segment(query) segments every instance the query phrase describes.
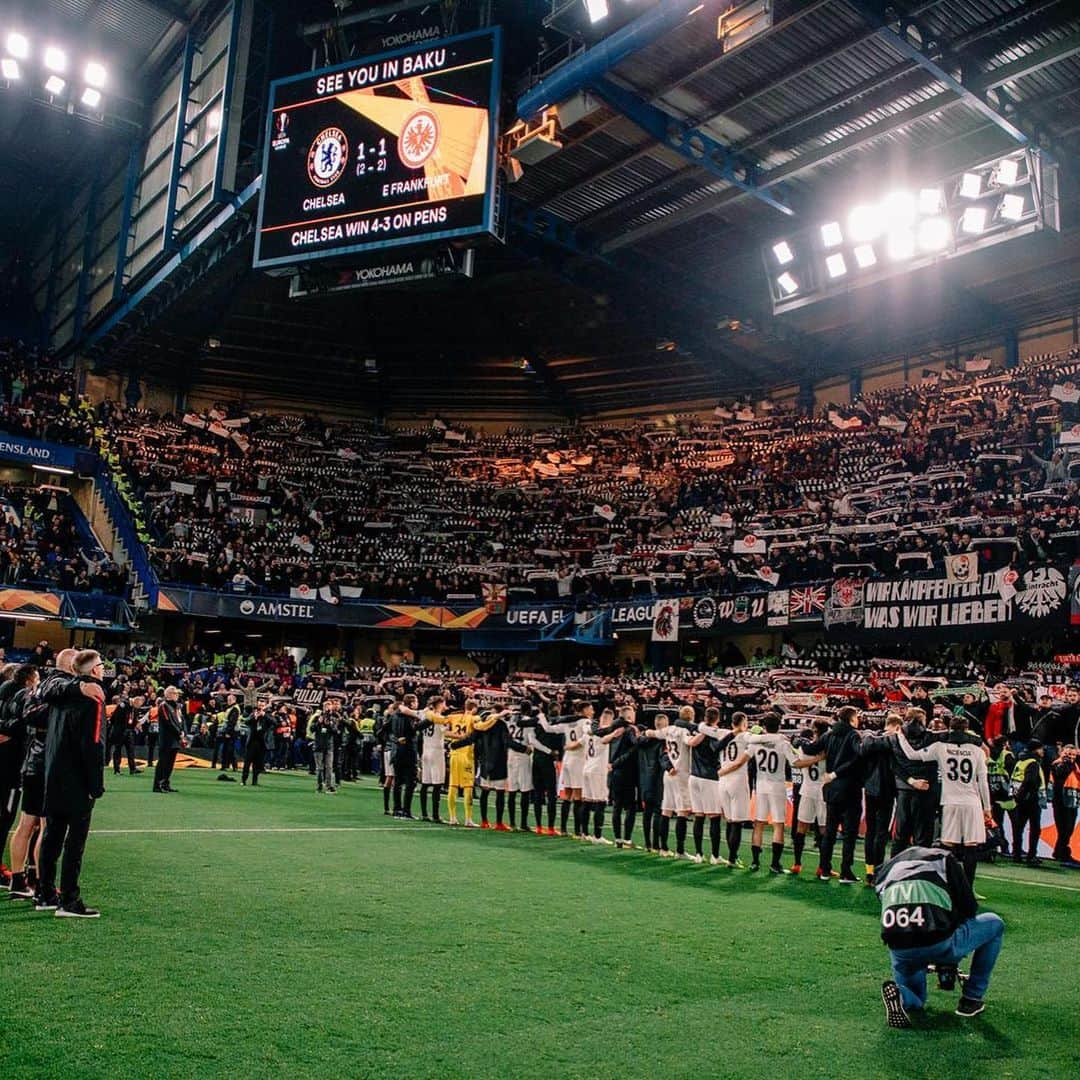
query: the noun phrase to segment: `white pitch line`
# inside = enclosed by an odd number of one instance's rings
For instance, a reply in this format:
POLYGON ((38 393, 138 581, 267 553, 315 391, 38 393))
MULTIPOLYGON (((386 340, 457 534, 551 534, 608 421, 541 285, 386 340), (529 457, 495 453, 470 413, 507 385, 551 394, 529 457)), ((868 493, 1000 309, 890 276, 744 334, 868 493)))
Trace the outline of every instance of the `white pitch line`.
MULTIPOLYGON (((434 831, 425 825, 403 826, 275 827, 225 828, 93 829, 91 836, 230 834, 283 834, 306 833, 356 833, 418 831, 430 832, 434 831)), ((1025 880, 979 871, 978 879, 994 880, 1016 885, 1054 889, 1080 893, 1080 887, 1060 884, 1025 880)))
POLYGON ((1005 876, 990 874, 980 871, 977 875, 976 881, 985 879, 1006 882, 1018 885, 1053 889, 1076 892, 1080 892, 1080 887, 1060 884, 1026 880, 1005 876))
POLYGON ((263 827, 241 828, 192 828, 128 829, 92 829, 92 836, 155 835, 216 834, 276 833, 334 833, 373 832, 428 831, 426 826, 379 826, 375 827, 263 827))

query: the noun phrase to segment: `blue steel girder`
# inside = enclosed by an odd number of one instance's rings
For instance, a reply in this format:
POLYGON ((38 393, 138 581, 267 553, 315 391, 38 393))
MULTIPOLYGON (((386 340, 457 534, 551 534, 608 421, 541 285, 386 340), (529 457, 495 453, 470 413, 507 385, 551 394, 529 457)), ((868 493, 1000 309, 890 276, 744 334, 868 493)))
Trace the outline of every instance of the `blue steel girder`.
POLYGON ((638 17, 556 68, 547 76, 523 94, 517 102, 517 114, 520 119, 529 119, 550 105, 566 100, 612 70, 630 56, 649 46, 675 29, 707 5, 700 0, 658 0, 638 17))
POLYGON ((184 141, 188 129, 187 116, 194 56, 197 49, 195 34, 189 31, 186 38, 181 68, 175 122, 163 231, 163 246, 166 251, 174 250, 175 243, 175 225, 178 195, 181 184, 182 165, 184 141))
POLYGON ((657 141, 699 167, 721 178, 732 186, 761 201, 788 216, 793 216, 794 212, 782 190, 762 188, 758 182, 759 170, 754 162, 734 152, 727 146, 701 128, 677 118, 606 78, 595 78, 588 87, 609 106, 629 119, 657 141))
POLYGON ((984 93, 976 91, 964 78, 963 73, 944 56, 933 56, 908 37, 908 30, 917 29, 919 39, 925 42, 925 35, 916 21, 891 14, 895 9, 879 0, 847 0, 845 1, 873 27, 877 35, 895 50, 921 67, 969 106, 977 111, 1021 146, 1029 145, 1029 137, 1017 124, 997 110, 987 99, 984 93))

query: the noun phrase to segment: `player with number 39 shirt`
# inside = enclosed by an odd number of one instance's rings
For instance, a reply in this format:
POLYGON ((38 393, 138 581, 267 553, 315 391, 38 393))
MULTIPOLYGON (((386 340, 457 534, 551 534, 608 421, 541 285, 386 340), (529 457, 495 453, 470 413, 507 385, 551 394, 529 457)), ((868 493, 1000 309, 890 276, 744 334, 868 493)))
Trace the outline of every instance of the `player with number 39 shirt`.
POLYGON ((945 741, 937 742, 919 750, 912 748, 902 731, 897 736, 900 747, 909 759, 936 762, 939 769, 942 815, 941 841, 944 845, 954 850, 962 864, 970 882, 974 882, 978 846, 985 842, 987 825, 993 822, 988 784, 985 752, 966 735, 966 718, 960 714, 950 717, 950 731, 945 741))

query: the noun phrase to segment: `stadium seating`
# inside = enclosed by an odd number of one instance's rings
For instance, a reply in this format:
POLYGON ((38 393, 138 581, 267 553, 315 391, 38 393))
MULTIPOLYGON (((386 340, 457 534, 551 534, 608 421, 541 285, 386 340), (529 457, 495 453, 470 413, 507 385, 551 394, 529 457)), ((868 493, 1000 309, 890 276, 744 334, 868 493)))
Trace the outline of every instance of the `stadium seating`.
POLYGON ((945 556, 975 551, 981 571, 1072 559, 1077 550, 1080 494, 1066 450, 1053 457, 1061 432, 1076 420, 1075 354, 1034 358, 1012 371, 962 370, 964 365, 806 417, 773 406, 720 405, 711 417, 489 435, 437 421, 426 428, 382 429, 367 421, 327 424, 312 416, 243 414, 233 406, 173 417, 105 402, 94 410, 38 358, 24 350, 8 354, 5 426, 86 442, 91 431, 140 527, 161 581, 242 592, 328 591, 340 598, 441 600, 477 596, 486 580, 508 584, 511 601, 613 598, 703 590, 725 594, 856 575, 939 572, 945 556), (14 404, 16 380, 33 414, 14 404))

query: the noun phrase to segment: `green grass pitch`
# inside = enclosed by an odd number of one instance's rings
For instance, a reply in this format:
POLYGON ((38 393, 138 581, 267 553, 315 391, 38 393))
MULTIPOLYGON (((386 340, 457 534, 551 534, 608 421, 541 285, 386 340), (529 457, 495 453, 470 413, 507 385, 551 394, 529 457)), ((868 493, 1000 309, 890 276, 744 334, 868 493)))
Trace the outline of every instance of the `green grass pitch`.
POLYGON ((177 773, 178 795, 153 796, 148 775, 112 777, 95 817, 83 875, 84 896, 104 913, 96 923, 58 920, 0 896, 0 1076, 9 1078, 306 1077, 853 1077, 1059 1077, 1079 1074, 1080 1042, 1075 971, 1080 939, 1080 878, 1051 870, 1020 875, 1010 867, 985 867, 978 886, 1007 923, 1006 942, 983 1017, 965 1021, 951 1014, 957 995, 933 991, 928 1019, 909 1032, 886 1029, 878 996, 888 959, 877 933, 877 904, 871 890, 690 865, 563 840, 448 828, 388 820, 370 779, 331 796, 316 796, 307 776, 270 774, 257 791, 219 782, 206 770, 177 773))

